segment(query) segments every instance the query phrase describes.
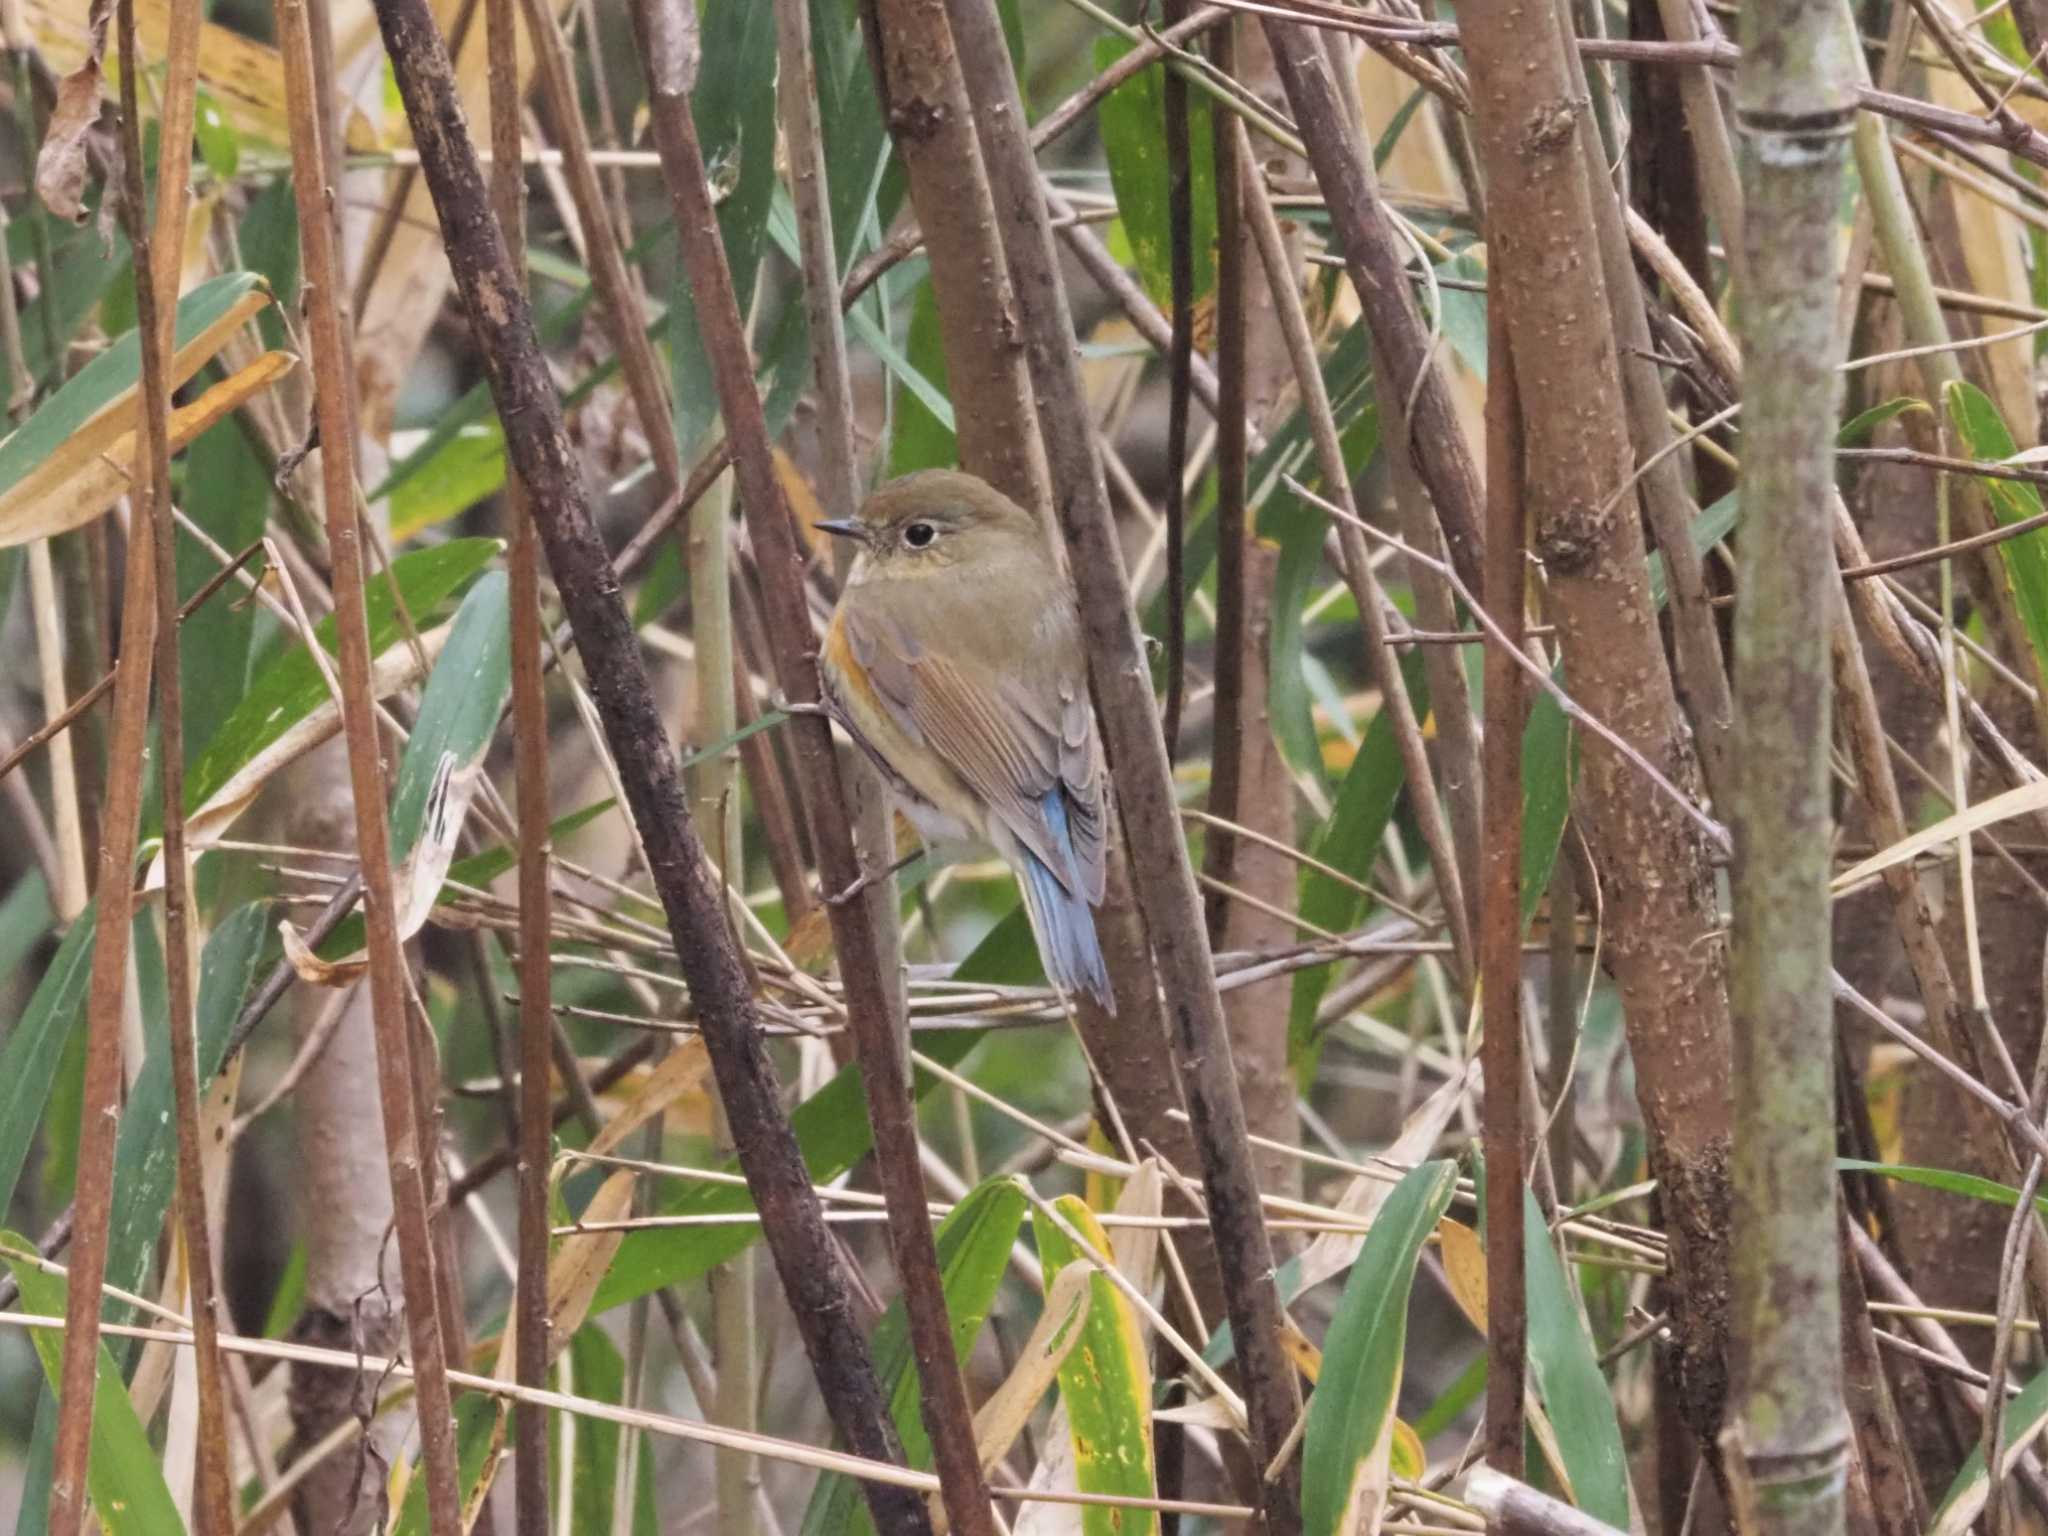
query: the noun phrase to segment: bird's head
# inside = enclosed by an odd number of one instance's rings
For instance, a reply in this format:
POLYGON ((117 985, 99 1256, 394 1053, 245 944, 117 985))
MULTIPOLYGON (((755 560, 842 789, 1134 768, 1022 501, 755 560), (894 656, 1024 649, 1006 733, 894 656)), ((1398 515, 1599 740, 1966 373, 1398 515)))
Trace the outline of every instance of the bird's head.
POLYGON ((982 480, 961 472, 934 468, 888 482, 872 494, 852 519, 818 522, 820 530, 858 542, 861 550, 848 584, 873 578, 908 579, 962 572, 1029 571, 1052 560, 1044 532, 1033 515, 982 480))

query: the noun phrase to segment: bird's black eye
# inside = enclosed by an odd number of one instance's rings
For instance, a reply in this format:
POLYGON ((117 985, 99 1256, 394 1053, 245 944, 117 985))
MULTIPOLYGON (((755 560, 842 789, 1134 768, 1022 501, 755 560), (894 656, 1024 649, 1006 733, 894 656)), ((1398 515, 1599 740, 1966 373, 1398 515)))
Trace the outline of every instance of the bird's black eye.
POLYGON ((922 549, 931 545, 936 536, 936 530, 930 522, 919 521, 908 524, 904 531, 904 539, 909 548, 922 549))

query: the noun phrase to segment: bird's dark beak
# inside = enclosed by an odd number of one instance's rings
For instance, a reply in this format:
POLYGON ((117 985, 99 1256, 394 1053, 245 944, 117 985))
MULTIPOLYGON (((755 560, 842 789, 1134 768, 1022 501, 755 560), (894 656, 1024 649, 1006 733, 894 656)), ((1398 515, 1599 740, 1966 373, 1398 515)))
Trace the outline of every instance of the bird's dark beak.
POLYGON ((842 520, 821 520, 815 523, 814 527, 835 536, 854 539, 866 544, 868 537, 868 532, 865 526, 856 519, 844 519, 842 520))

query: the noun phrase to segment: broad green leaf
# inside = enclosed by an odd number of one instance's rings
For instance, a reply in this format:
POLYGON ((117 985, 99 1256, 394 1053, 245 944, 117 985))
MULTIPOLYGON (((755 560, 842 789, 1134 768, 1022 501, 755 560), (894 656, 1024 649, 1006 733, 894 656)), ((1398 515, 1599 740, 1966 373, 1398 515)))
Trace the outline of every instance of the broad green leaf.
MULTIPOLYGON (((760 1234, 756 1224, 736 1224, 628 1233, 591 1305, 592 1316, 664 1286, 692 1281, 752 1244, 760 1234)), ((791 1122, 813 1183, 826 1183, 842 1174, 870 1152, 871 1134, 858 1067, 848 1066, 792 1112, 791 1122)), ((657 1203, 657 1215, 741 1214, 755 1209, 749 1193, 742 1187, 684 1182, 672 1186, 657 1203)), ((981 1038, 982 1030, 920 1033, 919 1051, 944 1066, 956 1066, 981 1038)), ((915 1071, 913 1088, 920 1099, 936 1081, 928 1073, 915 1071)))
POLYGON ((507 576, 499 570, 484 574, 465 596, 424 689, 418 716, 401 760, 390 816, 392 862, 404 861, 419 841, 430 790, 443 755, 452 755, 461 770, 479 764, 494 734, 510 690, 510 665, 507 576))
MULTIPOLYGON (((1485 294, 1465 285, 1487 282, 1488 264, 1479 254, 1468 248, 1433 269, 1440 280, 1452 280, 1460 286, 1439 286, 1437 292, 1441 309, 1438 325, 1458 357, 1474 375, 1484 378, 1487 368, 1488 327, 1485 294)), ((1419 284, 1416 291, 1420 297, 1427 293, 1419 284)))
MULTIPOLYGON (((1391 713, 1383 707, 1375 716, 1338 790, 1329 815, 1306 849, 1313 858, 1363 882, 1380 857, 1382 840, 1405 779, 1391 713)), ((1367 900, 1364 894, 1316 869, 1304 867, 1299 880, 1298 910, 1304 921, 1331 932, 1347 932, 1361 921, 1367 900)), ((1299 971, 1293 984, 1289 1028, 1289 1057, 1301 1082, 1313 1076, 1320 1043, 1315 1030, 1316 1013, 1332 975, 1330 966, 1316 966, 1299 971)), ((1423 658, 1413 649, 1402 661, 1402 673, 1418 719, 1426 719, 1430 708, 1423 658)))
POLYGON ((239 131, 223 112, 219 103, 211 93, 202 89, 198 93, 195 105, 194 136, 203 161, 215 178, 224 181, 230 180, 236 175, 239 165, 241 144, 239 131))
POLYGON ((467 423, 391 492, 388 509, 393 541, 404 541, 427 528, 457 516, 499 492, 507 473, 504 432, 495 415, 486 420, 467 423))
MULTIPOLYGON (((1935 1514, 1927 1536, 1965 1536, 1983 1511, 1990 1491, 1982 1440, 1977 1440, 1935 1514)), ((2048 1421, 2048 1371, 2034 1377, 2007 1403, 2003 1418, 2001 1470, 2007 1477, 2048 1421)))
POLYGON ((1568 815, 1575 763, 1571 725, 1554 696, 1539 690, 1529 712, 1522 747, 1522 856, 1519 912, 1524 931, 1545 897, 1568 815))
MULTIPOLYGON (((245 764, 331 696, 311 653, 296 643, 260 668, 237 708, 197 758, 187 782, 187 812, 201 807, 245 764)), ((459 539, 402 555, 392 562, 392 573, 414 621, 421 621, 490 560, 501 547, 497 539, 459 539)), ((367 582, 366 593, 372 654, 379 654, 398 641, 404 633, 386 581, 378 579, 367 582)), ((331 615, 315 626, 315 635, 330 654, 336 653, 335 626, 331 615)))
MULTIPOLYGON (((611 1533, 621 1429, 617 1424, 596 1418, 579 1418, 575 1421, 569 1532, 611 1533)), ((567 1353, 568 1376, 558 1388, 595 1401, 619 1405, 624 1399, 624 1362, 617 1347, 600 1327, 583 1327, 574 1334, 567 1353)), ((633 1529, 634 1536, 658 1536, 653 1490, 653 1460, 644 1444, 638 1460, 633 1529)), ((551 1472, 561 1466, 560 1437, 564 1414, 550 1413, 551 1472)))
MULTIPOLYGON (((87 1480, 93 1510, 107 1536, 172 1536, 185 1530, 150 1442, 106 1345, 100 1345, 87 1480)), ((37 1315, 62 1317, 65 1313, 67 1287, 64 1278, 44 1273, 35 1263, 9 1257, 8 1263, 19 1289, 23 1311, 37 1315)), ((53 1396, 62 1374, 63 1331, 39 1327, 30 1332, 53 1396)), ((10 1231, 0 1236, 11 1252, 34 1253, 32 1242, 10 1231)))
MULTIPOLYGON (((1090 1275, 1091 1306, 1078 1344, 1059 1369, 1058 1380, 1073 1446, 1076 1484, 1081 1491, 1143 1499, 1156 1497, 1151 1430, 1151 1375, 1142 1334, 1132 1305, 1109 1278, 1098 1271, 1090 1275)), ((1159 1528, 1156 1512, 1126 1507, 1084 1506, 1079 1513, 1084 1536, 1142 1536, 1159 1528)), ((1067 1265, 1087 1262, 1070 1237, 1034 1207, 1033 1231, 1048 1283, 1067 1265)), ((1064 1195, 1053 1202, 1060 1215, 1107 1261, 1111 1247, 1093 1212, 1078 1196, 1064 1195)))
MULTIPOLYGON (((1845 1158, 1837 1158, 1837 1171, 1871 1173, 1901 1182, 1963 1196, 2011 1208, 2018 1202, 2018 1191, 2011 1186, 1975 1175, 1952 1170, 1877 1162, 1845 1158)), ((2036 1196, 2036 1206, 2044 1216, 2048 1216, 2048 1196, 2036 1196)))
MULTIPOLYGON (((717 204, 717 219, 741 316, 749 314, 775 185, 776 126, 775 93, 760 84, 774 77, 776 44, 772 6, 740 5, 707 8, 700 24, 702 59, 692 100, 693 118, 717 204)), ((693 284, 679 261, 670 297, 673 419, 677 444, 686 459, 695 456, 718 413, 717 396, 700 332, 693 284)))
POLYGON ((1539 1207, 1525 1188, 1525 1279, 1528 1313, 1528 1354, 1531 1379, 1553 1426, 1574 1503, 1586 1513, 1621 1530, 1631 1527, 1627 1466, 1612 1394, 1600 1368, 1594 1345, 1539 1207))
POLYGON ((1367 1520, 1366 1530, 1377 1530, 1378 1510, 1361 1508, 1360 1497, 1376 1487, 1383 1498, 1405 1347, 1409 1295, 1420 1250, 1447 1208, 1456 1184, 1456 1164, 1441 1160, 1422 1164, 1403 1178, 1380 1209, 1349 1276, 1324 1343, 1322 1367, 1308 1406, 1302 1453, 1302 1519, 1305 1536, 1339 1536, 1367 1520))
POLYGON ((83 1017, 93 946, 96 907, 88 905, 74 922, 24 1010, 8 1032, 5 1048, 0 1053, 0 1210, 7 1210, 51 1092, 66 1042, 83 1017))
MULTIPOLYGON (((187 771, 241 700, 248 683, 258 607, 240 599, 239 589, 231 582, 181 623, 179 636, 187 771)), ((182 500, 185 512, 224 549, 237 553, 262 535, 272 502, 270 476, 238 422, 224 421, 203 432, 188 450, 182 500)), ((190 597, 219 570, 217 562, 192 539, 177 540, 178 589, 181 601, 190 597)))
MULTIPOLYGON (((940 1222, 935 1237, 955 1356, 965 1358, 979 1334, 1000 1284, 1026 1208, 1025 1190, 1017 1180, 997 1177, 978 1185, 940 1222)), ((877 1377, 889 1400, 908 1466, 922 1468, 930 1465, 931 1451, 919 1411, 919 1385, 912 1357, 904 1303, 899 1295, 876 1326, 871 1345, 877 1377)), ((802 1524, 802 1536, 870 1536, 874 1528, 856 1483, 843 1476, 827 1475, 817 1482, 802 1524)))
POLYGON ((1839 429, 1836 438, 1837 448, 1859 446, 1868 441, 1880 425, 1906 412, 1930 412, 1927 404, 1918 398, 1908 396, 1889 399, 1854 416, 1839 429))
POLYGON ((20 324, 25 360, 39 387, 53 387, 59 380, 56 370, 81 325, 101 303, 109 287, 127 270, 129 250, 125 235, 117 228, 103 241, 97 216, 100 194, 95 189, 86 202, 94 216, 81 226, 54 217, 34 198, 26 212, 15 216, 6 228, 9 253, 15 271, 36 270, 42 285, 39 294, 21 310, 20 324), (50 250, 47 268, 38 263, 38 247, 46 239, 50 250))
MULTIPOLYGON (((1103 98, 1097 109, 1098 125, 1123 226, 1134 253, 1141 281, 1153 301, 1164 308, 1171 300, 1170 173, 1164 139, 1164 80, 1162 67, 1154 63, 1143 68, 1103 98)), ((1187 90, 1189 122, 1190 234, 1193 280, 1191 298, 1198 301, 1212 290, 1216 280, 1215 174, 1210 100, 1202 91, 1187 90)), ((1095 43, 1093 61, 1097 73, 1106 70, 1134 46, 1122 37, 1101 37, 1095 43)))
MULTIPOLYGON (((175 1187, 176 1135, 164 1006, 160 1004, 144 1013, 149 1049, 122 1116, 116 1147, 113 1206, 106 1264, 107 1284, 138 1292, 146 1283, 175 1187)), ((269 913, 265 904, 252 902, 237 909, 211 933, 202 951, 196 1007, 198 1081, 208 1083, 221 1068, 228 1039, 269 941, 269 913)), ((126 1322, 133 1310, 123 1304, 109 1304, 108 1319, 126 1322)))
MULTIPOLYGON (((908 335, 901 365, 890 368, 897 384, 893 399, 889 470, 891 478, 927 468, 952 466, 958 459, 951 405, 945 401, 947 373, 937 308, 931 279, 927 276, 916 288, 911 307, 908 335)), ((894 349, 882 352, 886 364, 894 349)))
MULTIPOLYGON (((30 869, 19 877, 4 899, 0 899, 0 981, 4 981, 23 962, 54 920, 47 887, 39 870, 30 869)), ((0 1197, 0 1208, 4 1208, 4 1197, 0 1197)))
POLYGON ((955 979, 1005 985, 1031 986, 1041 984, 1045 979, 1026 911, 1020 899, 989 931, 954 971, 955 979))
MULTIPOLYGON (((2001 541, 1997 547, 2034 650, 2037 675, 2048 675, 2048 529, 2040 529, 2001 541)), ((2017 453, 2017 446, 1991 399, 1972 384, 1958 380, 1944 386, 1944 401, 1972 456, 1981 461, 2004 462, 2017 453)), ((2009 525, 2044 512, 2039 489, 2029 482, 1985 478, 1981 483, 1998 524, 2009 525)))
MULTIPOLYGON (((1275 737, 1294 770, 1325 780, 1326 770, 1314 724, 1304 672, 1305 637, 1302 616, 1321 568, 1329 516, 1281 481, 1266 495, 1256 520, 1259 534, 1278 543, 1281 551, 1272 594, 1269 648, 1269 711, 1275 737)), ((1349 415, 1341 435, 1346 472, 1355 478, 1372 458, 1378 447, 1377 411, 1368 405, 1349 415)), ((1319 473, 1300 477, 1313 489, 1321 484, 1319 473)))

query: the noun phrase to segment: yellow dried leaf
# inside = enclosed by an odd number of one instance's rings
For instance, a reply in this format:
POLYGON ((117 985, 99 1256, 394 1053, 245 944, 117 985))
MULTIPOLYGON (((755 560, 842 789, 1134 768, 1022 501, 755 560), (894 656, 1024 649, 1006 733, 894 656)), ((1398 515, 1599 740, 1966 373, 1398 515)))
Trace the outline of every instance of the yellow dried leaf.
POLYGON ((1439 1223, 1438 1234, 1442 1261, 1453 1297, 1469 1321, 1484 1335, 1487 1331, 1487 1276, 1485 1255, 1476 1232, 1469 1226, 1447 1217, 1439 1223))
POLYGON ((592 1156, 605 1156, 617 1148, 628 1135, 688 1095, 699 1092, 709 1071, 709 1059, 702 1040, 693 1038, 676 1047, 652 1072, 624 1108, 598 1130, 588 1149, 592 1156))

